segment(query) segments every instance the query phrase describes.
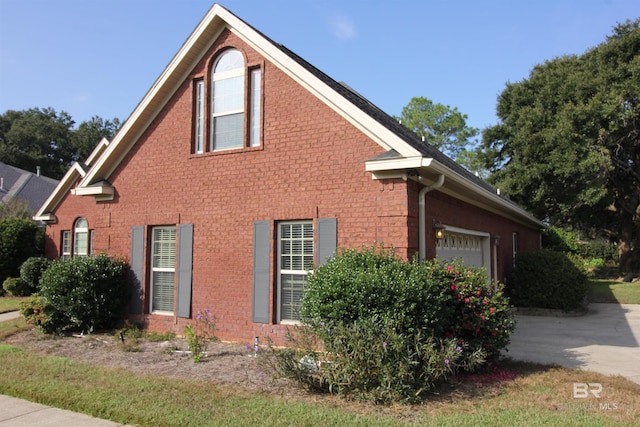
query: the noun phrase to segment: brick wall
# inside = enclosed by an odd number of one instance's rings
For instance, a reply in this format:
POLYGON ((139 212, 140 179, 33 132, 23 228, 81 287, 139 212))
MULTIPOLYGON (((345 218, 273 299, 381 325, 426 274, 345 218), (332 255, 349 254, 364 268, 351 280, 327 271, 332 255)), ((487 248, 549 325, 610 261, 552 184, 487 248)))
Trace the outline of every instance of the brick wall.
MULTIPOLYGON (((255 336, 269 336, 281 344, 287 328, 277 324, 253 324, 252 319, 252 281, 253 221, 270 220, 272 233, 271 270, 272 320, 276 309, 276 225, 278 221, 325 218, 338 218, 337 244, 340 248, 382 243, 404 257, 411 257, 418 249, 418 183, 396 179, 375 181, 365 169, 365 161, 384 152, 381 148, 230 32, 224 32, 151 123, 109 178, 116 190, 114 201, 96 203, 92 197, 67 196, 55 213, 60 222, 47 226, 47 254, 53 258, 59 254, 60 230, 71 229, 77 216, 85 217, 94 233, 94 250, 129 258, 132 226, 145 226, 148 235, 151 226, 190 223, 194 225, 192 287, 192 313, 209 308, 216 316, 218 338, 251 343, 255 336), (263 112, 262 143, 260 147, 197 155, 192 154, 193 79, 203 78, 209 90, 209 71, 218 52, 232 45, 244 54, 247 65, 262 67, 263 112)), ((479 210, 435 191, 428 194, 427 224, 434 217, 446 217, 449 223, 463 227, 495 230, 506 235, 497 216, 479 210)), ((145 313, 134 319, 142 321, 152 330, 172 330, 180 335, 189 319, 149 314, 149 302, 144 300, 145 313)), ((429 256, 435 255, 434 237, 428 234, 429 256)), ((524 247, 532 246, 526 230, 522 229, 524 247)))

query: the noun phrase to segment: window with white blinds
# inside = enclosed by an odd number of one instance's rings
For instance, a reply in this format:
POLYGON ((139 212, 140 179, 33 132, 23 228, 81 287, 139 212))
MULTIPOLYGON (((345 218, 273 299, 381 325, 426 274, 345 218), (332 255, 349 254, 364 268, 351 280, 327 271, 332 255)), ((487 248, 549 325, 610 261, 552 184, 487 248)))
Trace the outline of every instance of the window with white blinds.
POLYGON ((62 259, 66 259, 71 258, 71 245, 72 247, 71 238, 71 232, 70 230, 66 230, 62 232, 62 234, 61 255, 62 259))
POLYGON ((279 224, 279 273, 279 321, 299 321, 299 310, 308 273, 313 267, 314 244, 313 235, 313 222, 287 222, 279 224))
POLYGON ((88 224, 85 218, 78 218, 74 225, 74 256, 87 256, 89 252, 88 224))
POLYGON ((160 313, 172 314, 174 310, 175 267, 176 255, 176 230, 175 226, 153 227, 152 232, 151 292, 151 312, 160 313))

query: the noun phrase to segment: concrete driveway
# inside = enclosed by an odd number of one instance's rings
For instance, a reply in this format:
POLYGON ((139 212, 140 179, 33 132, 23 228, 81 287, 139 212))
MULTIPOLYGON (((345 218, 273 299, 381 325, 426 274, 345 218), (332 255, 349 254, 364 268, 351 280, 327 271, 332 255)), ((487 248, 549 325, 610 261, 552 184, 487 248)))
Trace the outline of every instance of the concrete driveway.
POLYGON ((569 368, 575 368, 593 371, 607 375, 621 375, 640 385, 640 305, 630 304, 599 304, 591 303, 587 315, 576 317, 563 317, 516 315, 517 325, 505 355, 515 360, 527 361, 545 364, 554 364, 569 368))

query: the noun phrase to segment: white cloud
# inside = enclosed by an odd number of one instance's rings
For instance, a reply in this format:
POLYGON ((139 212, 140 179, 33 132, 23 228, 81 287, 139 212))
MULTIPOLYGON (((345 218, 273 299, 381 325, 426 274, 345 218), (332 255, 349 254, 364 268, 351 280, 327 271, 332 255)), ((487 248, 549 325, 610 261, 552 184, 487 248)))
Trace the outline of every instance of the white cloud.
POLYGON ((344 15, 335 15, 330 18, 329 22, 330 26, 332 32, 335 37, 341 40, 348 40, 354 38, 356 34, 355 25, 351 19, 344 15))

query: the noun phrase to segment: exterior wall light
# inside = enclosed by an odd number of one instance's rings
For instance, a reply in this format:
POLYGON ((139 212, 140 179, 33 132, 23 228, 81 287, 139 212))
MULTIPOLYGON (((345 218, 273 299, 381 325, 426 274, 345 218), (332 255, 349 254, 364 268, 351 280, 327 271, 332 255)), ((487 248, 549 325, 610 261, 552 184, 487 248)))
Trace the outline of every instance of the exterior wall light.
POLYGON ((444 238, 444 230, 447 228, 439 221, 434 219, 433 222, 433 227, 435 234, 436 240, 440 240, 444 238))

